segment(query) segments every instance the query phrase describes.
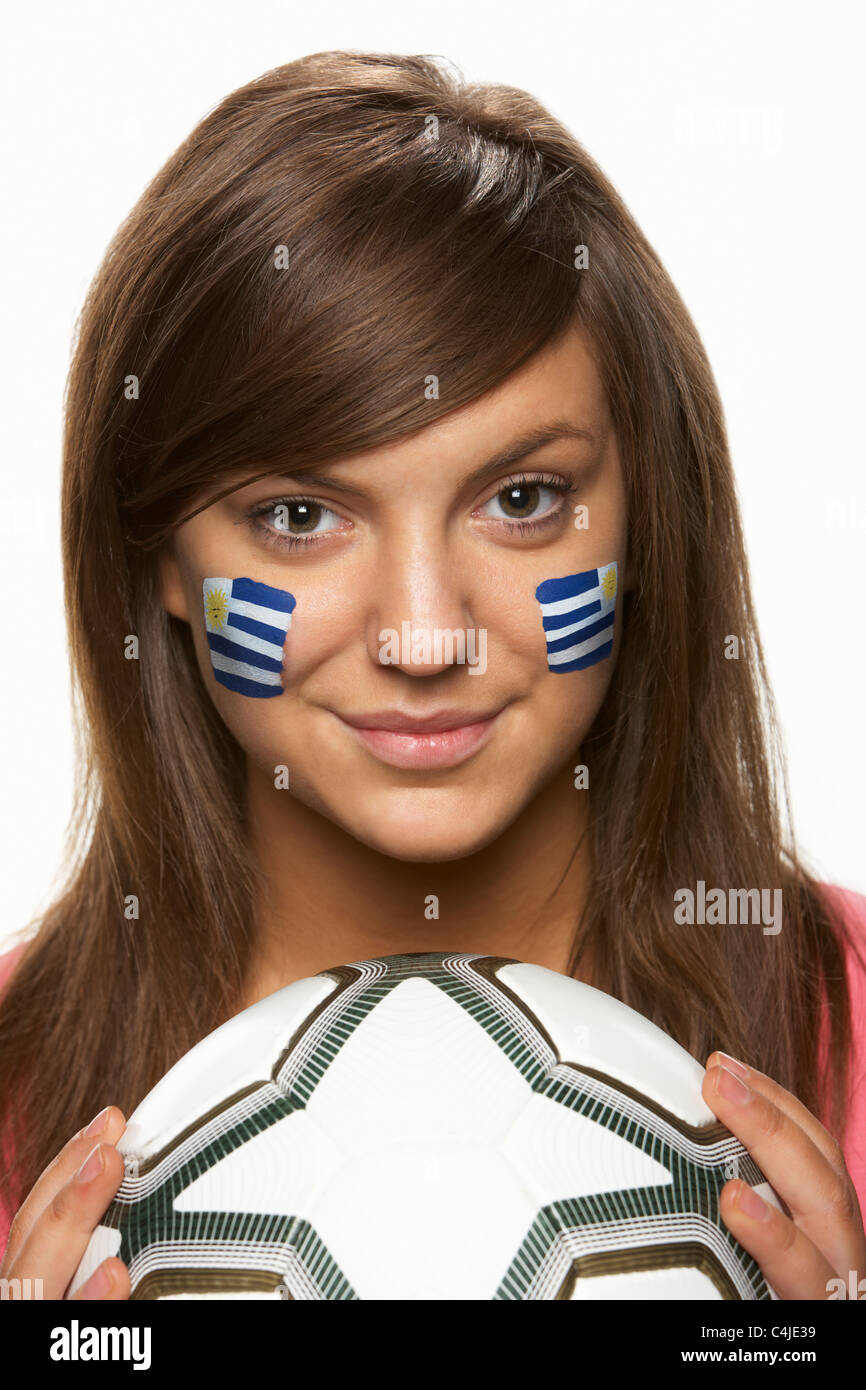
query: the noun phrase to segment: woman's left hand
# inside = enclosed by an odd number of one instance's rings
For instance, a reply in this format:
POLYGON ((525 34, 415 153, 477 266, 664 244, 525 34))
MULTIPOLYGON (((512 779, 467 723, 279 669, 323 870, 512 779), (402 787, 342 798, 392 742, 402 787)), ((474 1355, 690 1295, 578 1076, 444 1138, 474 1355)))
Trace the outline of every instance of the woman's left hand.
POLYGON ((791 1217, 765 1203, 742 1179, 726 1182, 720 1197, 720 1215, 736 1240, 749 1252, 780 1299, 866 1298, 866 1236, 856 1192, 837 1141, 793 1095, 762 1073, 715 1051, 709 1056, 701 1093, 707 1105, 741 1142, 790 1211, 791 1217))

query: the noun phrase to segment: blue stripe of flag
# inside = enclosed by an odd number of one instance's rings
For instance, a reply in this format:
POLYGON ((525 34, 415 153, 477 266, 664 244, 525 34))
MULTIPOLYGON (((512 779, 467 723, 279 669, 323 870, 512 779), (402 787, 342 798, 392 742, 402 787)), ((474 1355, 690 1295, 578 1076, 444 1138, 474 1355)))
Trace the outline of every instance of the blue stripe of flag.
POLYGON ((264 685, 239 675, 214 668, 215 679, 224 686, 237 693, 256 698, 264 698, 281 695, 283 691, 281 685, 277 686, 264 685))
POLYGON ((577 646, 607 629, 613 630, 614 613, 610 613, 576 633, 572 633, 558 638, 548 637, 547 642, 547 649, 549 653, 553 653, 577 646))
POLYGON ((236 660, 266 671, 278 673, 282 672, 282 662, 253 650, 248 647, 232 641, 217 633, 208 632, 208 642, 211 650, 236 660))
POLYGON ((586 572, 561 578, 553 578, 541 582, 536 589, 535 595, 538 600, 543 603, 558 601, 579 595, 598 586, 599 582, 598 568, 586 572))
POLYGON ((571 611, 550 615, 542 615, 542 621, 544 630, 557 628, 572 624, 601 611, 601 601, 596 599, 571 611))
POLYGON ((551 668, 554 672, 561 673, 584 669, 604 659, 612 654, 612 639, 611 641, 582 656, 578 656, 574 661, 559 664, 551 668))
POLYGON ((230 611, 226 621, 226 626, 234 628, 282 647, 286 640, 286 631, 282 628, 274 627, 236 612, 230 611))
POLYGON ((272 608, 285 613, 291 613, 296 605, 295 597, 289 592, 245 578, 235 578, 232 583, 232 598, 237 600, 272 608))

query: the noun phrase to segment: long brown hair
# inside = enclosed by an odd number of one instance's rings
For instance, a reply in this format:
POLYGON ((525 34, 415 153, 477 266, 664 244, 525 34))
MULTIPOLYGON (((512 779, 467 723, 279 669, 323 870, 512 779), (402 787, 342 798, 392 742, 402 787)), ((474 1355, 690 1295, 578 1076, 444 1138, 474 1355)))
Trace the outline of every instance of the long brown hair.
POLYGON ((226 490, 229 475, 299 469, 418 430, 492 387, 577 320, 588 333, 609 397, 625 476, 635 591, 626 598, 622 647, 608 695, 582 752, 591 769, 592 892, 575 932, 572 972, 589 948, 594 982, 657 1022, 701 1061, 717 1046, 765 1070, 843 1134, 851 1031, 843 949, 847 933, 789 843, 784 774, 753 611, 722 410, 699 336, 666 273, 612 186, 570 133, 527 93, 502 85, 468 85, 441 59, 327 51, 274 69, 229 96, 205 117, 156 176, 114 238, 83 305, 67 387, 62 510, 66 596, 82 764, 65 891, 41 918, 0 1009, 0 1136, 11 1157, 0 1191, 14 1211, 54 1153, 107 1102, 128 1114, 183 1052, 238 1010, 252 949, 254 876, 244 828, 244 754, 215 711, 198 671, 189 629, 162 609, 156 577, 159 548, 205 490, 226 490), (714 887, 784 889, 783 930, 675 924, 674 893, 701 880, 714 887), (828 1010, 831 1075, 815 1059, 823 995, 828 1010), (723 658, 728 635, 739 637, 740 659, 723 658))

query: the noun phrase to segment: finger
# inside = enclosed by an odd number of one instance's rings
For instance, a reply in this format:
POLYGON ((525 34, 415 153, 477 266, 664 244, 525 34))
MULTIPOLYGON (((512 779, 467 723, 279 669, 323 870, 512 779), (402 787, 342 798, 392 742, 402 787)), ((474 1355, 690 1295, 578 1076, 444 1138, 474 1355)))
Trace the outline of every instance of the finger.
POLYGON ((112 1301, 128 1299, 130 1295, 130 1278, 127 1266, 118 1257, 110 1257, 101 1263, 90 1277, 75 1294, 71 1295, 69 1301, 88 1301, 97 1300, 112 1301))
POLYGON ((713 1066, 705 1074, 701 1091, 709 1107, 742 1143, 781 1198, 787 1203, 795 1223, 837 1271, 859 1269, 866 1257, 866 1243, 856 1195, 849 1177, 832 1166, 800 1126, 768 1098, 723 1067, 713 1066))
POLYGON ((841 1148, 835 1139, 811 1111, 792 1094, 767 1075, 717 1050, 708 1058, 707 1067, 723 1064, 744 1080, 754 1089, 764 1095, 803 1129, 818 1149, 830 1163, 841 1171, 845 1166, 841 1148))
POLYGON ((733 1180, 725 1184, 720 1197, 720 1212, 723 1220, 733 1236, 756 1261, 766 1279, 780 1299, 826 1300, 837 1276, 836 1270, 808 1236, 784 1214, 768 1204, 745 1182, 733 1180))
POLYGON ((126 1128, 125 1117, 117 1106, 109 1106, 95 1118, 87 1128, 83 1129, 69 1141, 39 1177, 14 1217, 10 1230, 3 1266, 4 1270, 16 1259, 36 1220, 62 1187, 73 1175, 97 1143, 104 1142, 115 1144, 126 1128), (103 1122, 99 1129, 92 1128, 101 1118, 103 1122))
POLYGON ((9 1272, 15 1278, 41 1279, 44 1299, 62 1299, 84 1254, 94 1230, 100 1221, 124 1177, 124 1161, 117 1149, 110 1144, 102 1143, 95 1146, 81 1170, 62 1185, 34 1223, 9 1272), (94 1163, 95 1173, 87 1168, 90 1161, 94 1163))

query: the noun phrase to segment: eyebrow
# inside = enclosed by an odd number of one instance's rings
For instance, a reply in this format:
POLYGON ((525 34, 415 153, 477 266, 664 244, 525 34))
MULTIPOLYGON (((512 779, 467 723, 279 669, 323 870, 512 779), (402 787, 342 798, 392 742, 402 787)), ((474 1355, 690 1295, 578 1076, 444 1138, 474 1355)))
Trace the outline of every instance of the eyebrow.
MULTIPOLYGON (((566 420, 554 420, 524 433, 475 469, 463 475, 457 484, 461 490, 473 483, 480 482, 491 475, 507 469, 551 442, 562 438, 578 439, 595 446, 598 441, 596 435, 588 429, 566 420)), ((365 490, 329 475, 302 470, 297 473, 287 472, 279 475, 294 481, 328 487, 356 496, 366 496, 365 490)))

